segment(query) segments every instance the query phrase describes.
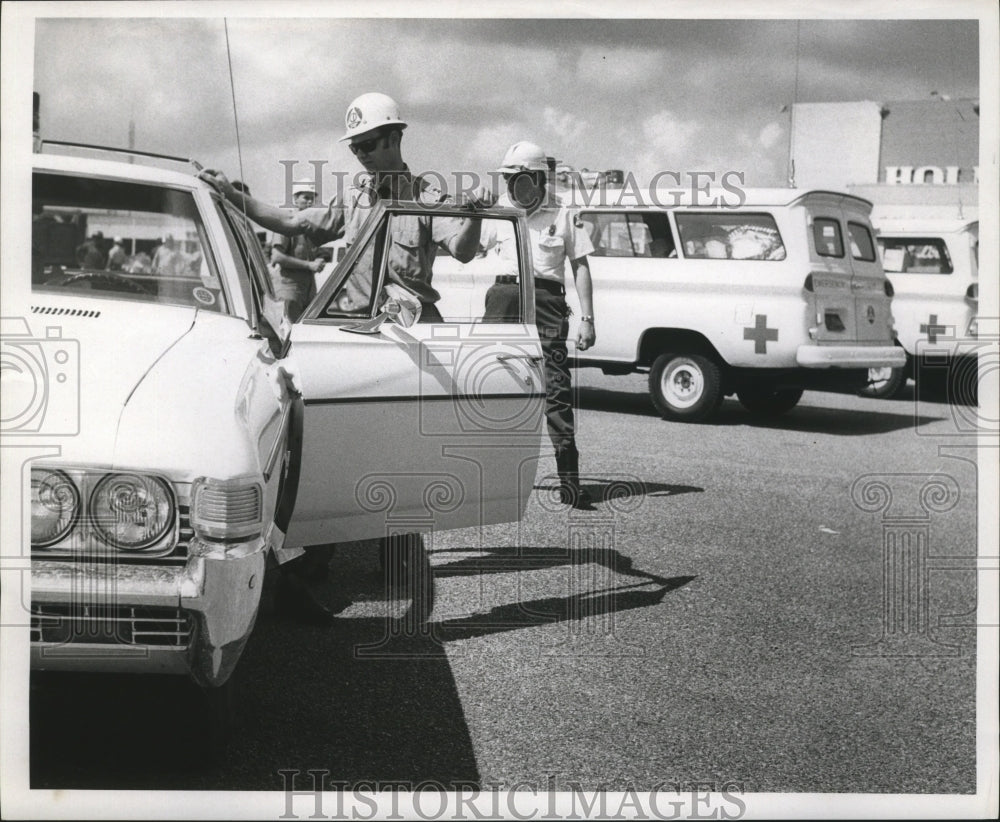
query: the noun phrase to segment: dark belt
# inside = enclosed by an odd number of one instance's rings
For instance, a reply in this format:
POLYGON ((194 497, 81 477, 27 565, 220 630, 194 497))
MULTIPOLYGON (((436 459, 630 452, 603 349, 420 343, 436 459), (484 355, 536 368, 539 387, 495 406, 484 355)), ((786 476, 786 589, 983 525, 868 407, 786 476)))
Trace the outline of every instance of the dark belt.
MULTIPOLYGON (((535 278, 534 283, 536 288, 540 288, 554 294, 561 296, 565 295, 565 290, 562 284, 550 279, 535 278)), ((515 285, 520 281, 516 275, 501 275, 496 277, 496 284, 501 285, 515 285)))

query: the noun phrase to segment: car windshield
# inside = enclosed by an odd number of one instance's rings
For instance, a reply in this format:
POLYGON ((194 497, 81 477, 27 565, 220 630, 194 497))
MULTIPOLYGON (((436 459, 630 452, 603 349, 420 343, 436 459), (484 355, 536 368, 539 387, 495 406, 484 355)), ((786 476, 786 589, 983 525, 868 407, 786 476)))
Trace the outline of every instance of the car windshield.
POLYGON ((208 243, 207 236, 191 192, 155 185, 52 173, 36 172, 33 179, 32 264, 32 287, 34 291, 83 293, 93 296, 196 307, 214 311, 225 311, 225 298, 208 243))

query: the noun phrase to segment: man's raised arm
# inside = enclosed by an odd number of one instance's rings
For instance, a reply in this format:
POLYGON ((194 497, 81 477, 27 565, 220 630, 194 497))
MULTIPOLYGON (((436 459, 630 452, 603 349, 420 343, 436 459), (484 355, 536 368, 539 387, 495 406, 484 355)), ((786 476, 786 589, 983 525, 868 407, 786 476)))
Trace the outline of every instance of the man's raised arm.
POLYGON ((297 219, 297 213, 265 203, 235 188, 223 172, 210 169, 200 171, 198 177, 211 185, 231 203, 245 212, 249 219, 261 226, 274 232, 286 235, 302 234, 308 226, 297 219))

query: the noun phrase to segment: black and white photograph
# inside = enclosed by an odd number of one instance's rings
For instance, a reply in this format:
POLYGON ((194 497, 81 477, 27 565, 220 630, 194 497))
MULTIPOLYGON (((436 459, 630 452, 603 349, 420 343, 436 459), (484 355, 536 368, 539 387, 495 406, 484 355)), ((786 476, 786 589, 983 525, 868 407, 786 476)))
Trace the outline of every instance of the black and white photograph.
POLYGON ((997 818, 1000 780, 998 702, 1000 398, 1000 8, 985 0, 811 4, 799 0, 575 2, 205 2, 3 2, 0 302, 0 586, 0 806, 8 819, 514 819, 997 818))

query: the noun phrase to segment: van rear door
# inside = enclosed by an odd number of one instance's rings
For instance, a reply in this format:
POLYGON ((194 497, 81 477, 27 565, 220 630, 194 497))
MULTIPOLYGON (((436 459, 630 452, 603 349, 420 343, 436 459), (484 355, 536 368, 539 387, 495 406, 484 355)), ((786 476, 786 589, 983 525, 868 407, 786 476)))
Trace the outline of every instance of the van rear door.
POLYGON ((847 246, 846 250, 853 272, 851 287, 854 300, 854 311, 856 340, 861 343, 891 343, 893 336, 890 298, 887 293, 884 273, 874 240, 874 234, 868 217, 867 202, 845 197, 842 210, 845 222, 847 246))
POLYGON ((853 286, 854 272, 846 253, 844 218, 837 195, 806 195, 805 204, 809 234, 810 268, 805 290, 811 291, 810 306, 812 310, 810 325, 816 342, 822 344, 842 344, 854 342, 857 334, 856 303, 853 286))

